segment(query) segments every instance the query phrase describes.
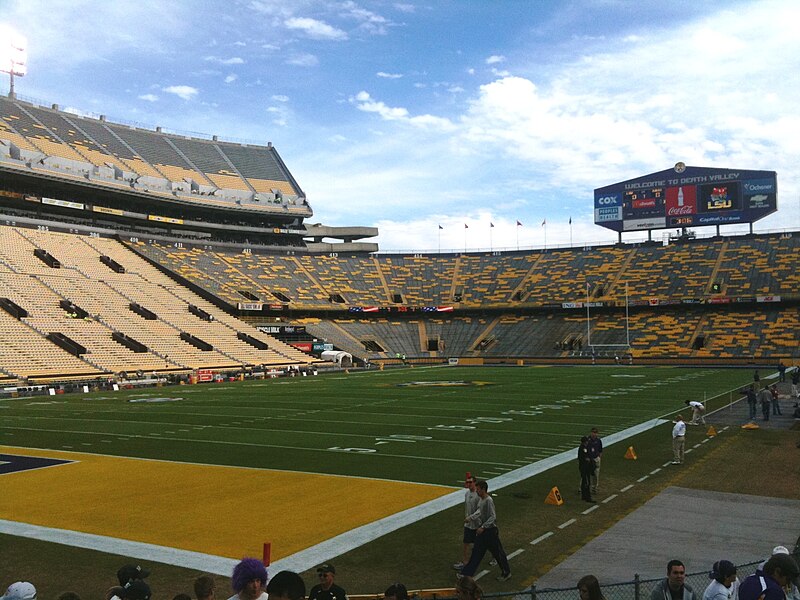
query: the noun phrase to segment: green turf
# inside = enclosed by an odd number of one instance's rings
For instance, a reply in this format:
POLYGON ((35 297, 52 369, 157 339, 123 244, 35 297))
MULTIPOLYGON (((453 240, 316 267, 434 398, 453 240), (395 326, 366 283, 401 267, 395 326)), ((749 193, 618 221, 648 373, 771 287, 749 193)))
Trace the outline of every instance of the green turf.
POLYGON ((1 444, 186 461, 362 476, 458 486, 466 470, 489 478, 575 447, 578 437, 597 425, 604 437, 647 420, 685 410, 684 400, 706 399, 710 410, 729 402, 732 391, 749 382, 750 371, 619 366, 546 368, 536 367, 469 368, 463 367, 417 368, 225 384, 217 384, 1 400, 0 440, 1 444))

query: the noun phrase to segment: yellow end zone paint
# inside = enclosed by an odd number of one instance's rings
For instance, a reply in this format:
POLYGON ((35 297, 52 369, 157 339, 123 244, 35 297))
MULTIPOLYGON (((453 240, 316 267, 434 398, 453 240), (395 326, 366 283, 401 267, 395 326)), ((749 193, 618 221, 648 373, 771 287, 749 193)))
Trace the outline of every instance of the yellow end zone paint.
POLYGON ((440 486, 238 467, 202 465, 69 452, 0 447, 2 453, 73 460, 78 462, 40 469, 1 475, 0 519, 108 536, 238 559, 244 556, 261 557, 264 542, 272 543, 272 559, 277 560, 352 529, 450 493, 454 489, 440 486))

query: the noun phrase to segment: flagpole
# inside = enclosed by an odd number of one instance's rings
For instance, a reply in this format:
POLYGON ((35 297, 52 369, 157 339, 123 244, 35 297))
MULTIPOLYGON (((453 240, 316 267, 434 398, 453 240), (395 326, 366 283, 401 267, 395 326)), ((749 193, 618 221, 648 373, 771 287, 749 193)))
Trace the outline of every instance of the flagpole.
POLYGON ((493 250, 492 233, 493 226, 494 227, 492 223, 490 223, 490 252, 494 251, 493 250))
POLYGON ((437 230, 438 236, 438 253, 441 253, 441 226, 439 225, 437 230))
POLYGON ((546 220, 545 218, 542 225, 544 229, 544 248, 546 251, 547 246, 546 235, 546 220))
POLYGON ((517 221, 516 232, 516 245, 518 251, 519 249, 519 229, 520 225, 519 221, 517 221))
POLYGON ((466 254, 467 250, 467 231, 468 227, 467 224, 465 224, 464 229, 464 251, 466 254))
POLYGON ((572 221, 571 216, 569 220, 570 234, 570 245, 572 248, 573 243, 572 230, 572 221))

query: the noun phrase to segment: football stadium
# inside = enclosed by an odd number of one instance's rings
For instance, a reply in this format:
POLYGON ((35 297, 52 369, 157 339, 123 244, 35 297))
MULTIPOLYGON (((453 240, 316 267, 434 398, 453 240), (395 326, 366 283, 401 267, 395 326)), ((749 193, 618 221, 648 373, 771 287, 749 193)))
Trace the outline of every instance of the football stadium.
POLYGON ((131 125, 22 99, 12 91, 0 101, 0 587, 31 581, 45 599, 72 588, 86 598, 102 598, 123 564, 140 565, 157 599, 189 591, 199 575, 215 577, 218 598, 229 597, 232 573, 243 557, 255 557, 274 573, 295 570, 308 584, 333 572, 351 597, 380 598, 391 583, 418 597, 455 598, 462 575, 475 579, 487 597, 576 598, 575 581, 596 572, 608 598, 641 598, 661 579, 667 559, 681 557, 698 595, 706 588, 710 563, 725 557, 747 578, 778 544, 796 556, 800 489, 797 412, 800 359, 800 231, 756 232, 753 224, 778 211, 778 172, 734 164, 723 167, 679 163, 617 183, 598 181, 594 190, 594 224, 617 233, 618 241, 520 249, 392 253, 380 250, 376 226, 323 226, 280 148, 131 125), (501 565, 476 558, 463 544, 465 481, 486 480, 503 540, 487 547, 501 565), (586 464, 580 451, 600 434, 599 453, 586 464), (647 233, 647 239, 623 240, 629 232, 647 233))

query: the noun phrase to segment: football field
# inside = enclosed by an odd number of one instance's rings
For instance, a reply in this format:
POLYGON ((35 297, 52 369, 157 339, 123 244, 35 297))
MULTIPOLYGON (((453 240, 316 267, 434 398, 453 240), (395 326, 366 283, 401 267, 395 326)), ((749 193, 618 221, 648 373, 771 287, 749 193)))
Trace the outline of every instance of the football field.
POLYGON ((751 371, 618 366, 582 368, 512 367, 439 367, 333 374, 311 377, 0 400, 0 453, 10 456, 24 455, 66 462, 2 474, 5 492, 0 503, 0 519, 107 536, 223 556, 260 555, 261 543, 270 539, 276 548, 273 558, 285 557, 347 531, 451 493, 460 487, 467 470, 489 480, 575 448, 580 436, 596 425, 605 437, 659 417, 670 418, 679 410, 689 417, 684 400, 706 400, 710 411, 726 405, 749 380, 751 371), (244 535, 253 510, 271 526, 244 535))

